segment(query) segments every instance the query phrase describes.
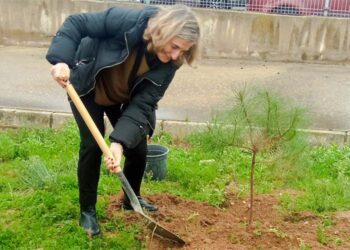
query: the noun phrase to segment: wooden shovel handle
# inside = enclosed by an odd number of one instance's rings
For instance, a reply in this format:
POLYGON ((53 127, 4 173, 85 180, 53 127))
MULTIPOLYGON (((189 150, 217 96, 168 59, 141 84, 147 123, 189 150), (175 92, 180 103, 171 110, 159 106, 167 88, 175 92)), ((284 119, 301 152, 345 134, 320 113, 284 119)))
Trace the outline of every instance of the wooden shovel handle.
MULTIPOLYGON (((65 88, 69 96, 78 110, 79 112, 86 124, 100 148, 103 153, 106 157, 114 158, 113 155, 103 137, 97 127, 86 108, 82 102, 79 96, 72 85, 73 84, 68 84, 65 88)), ((112 172, 117 173, 118 173, 122 171, 120 167, 118 167, 112 172)))

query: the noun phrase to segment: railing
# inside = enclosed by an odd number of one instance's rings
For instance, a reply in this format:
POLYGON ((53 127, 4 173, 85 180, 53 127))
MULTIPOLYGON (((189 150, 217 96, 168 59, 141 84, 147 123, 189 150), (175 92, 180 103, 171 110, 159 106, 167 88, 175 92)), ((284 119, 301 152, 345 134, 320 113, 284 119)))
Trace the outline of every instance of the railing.
MULTIPOLYGON (((350 0, 129 0, 129 2, 138 2, 146 4, 168 5, 177 4, 184 4, 192 7, 216 9, 235 10, 259 12, 287 15, 312 15, 323 16, 346 17, 350 17, 350 0)), ((128 1, 128 0, 113 0, 116 1, 128 1)))
POLYGON ((281 14, 298 15, 312 15, 325 16, 350 17, 350 0, 248 0, 247 6, 247 10, 252 11, 256 11, 260 12, 281 14))

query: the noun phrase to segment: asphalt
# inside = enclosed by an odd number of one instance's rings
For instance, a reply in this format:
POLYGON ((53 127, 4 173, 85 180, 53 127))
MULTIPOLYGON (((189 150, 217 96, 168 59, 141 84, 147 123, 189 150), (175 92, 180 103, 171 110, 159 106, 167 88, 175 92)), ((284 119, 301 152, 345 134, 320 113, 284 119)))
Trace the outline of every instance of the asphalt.
MULTIPOLYGON (((311 128, 316 129, 338 131, 348 131, 350 127, 350 107, 349 103, 350 83, 350 65, 342 64, 319 64, 276 62, 253 61, 222 59, 204 59, 194 68, 185 65, 180 69, 164 97, 160 102, 157 119, 177 121, 208 122, 216 111, 228 108, 234 90, 244 85, 265 87, 279 93, 292 101, 304 107, 309 111, 312 122, 311 128)), ((65 92, 51 78, 49 71, 51 66, 45 59, 46 48, 6 46, 0 46, 0 107, 14 109, 20 109, 37 111, 70 112, 65 92)))

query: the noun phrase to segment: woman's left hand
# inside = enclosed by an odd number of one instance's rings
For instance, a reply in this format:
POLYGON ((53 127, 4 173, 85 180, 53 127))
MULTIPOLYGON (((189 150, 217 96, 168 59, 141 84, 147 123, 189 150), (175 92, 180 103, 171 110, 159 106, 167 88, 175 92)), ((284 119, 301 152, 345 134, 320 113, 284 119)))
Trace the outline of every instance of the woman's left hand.
POLYGON ((113 156, 113 158, 111 157, 105 157, 105 162, 108 169, 111 173, 117 173, 122 170, 118 169, 120 166, 121 162, 123 153, 123 148, 121 144, 120 143, 113 142, 110 146, 110 150, 113 156))

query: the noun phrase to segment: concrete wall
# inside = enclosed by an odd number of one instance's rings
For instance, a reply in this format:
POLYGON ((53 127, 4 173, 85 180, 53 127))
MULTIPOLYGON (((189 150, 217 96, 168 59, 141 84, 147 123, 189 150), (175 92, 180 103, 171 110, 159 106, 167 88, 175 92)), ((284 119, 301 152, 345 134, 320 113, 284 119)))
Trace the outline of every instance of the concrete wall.
POLYGON ((205 55, 211 57, 256 58, 267 60, 300 61, 310 60, 321 61, 349 61, 350 57, 350 30, 349 19, 342 19, 318 17, 306 16, 302 17, 298 16, 282 16, 257 13, 228 12, 210 11, 207 16, 201 12, 201 19, 204 29, 204 34, 210 34, 204 39, 205 49, 205 55))
MULTIPOLYGON (((195 9, 201 20, 203 35, 203 57, 212 57, 255 59, 285 61, 303 61, 348 62, 350 57, 350 19, 342 19, 306 16, 302 17, 270 15, 257 13, 233 12, 218 10, 195 9)), ((0 44, 10 45, 48 46, 53 35, 67 16, 73 13, 101 10, 117 4, 112 3, 93 1, 61 0, 0 0, 0 44)), ((142 7, 142 5, 134 4, 120 4, 119 5, 142 7)))

